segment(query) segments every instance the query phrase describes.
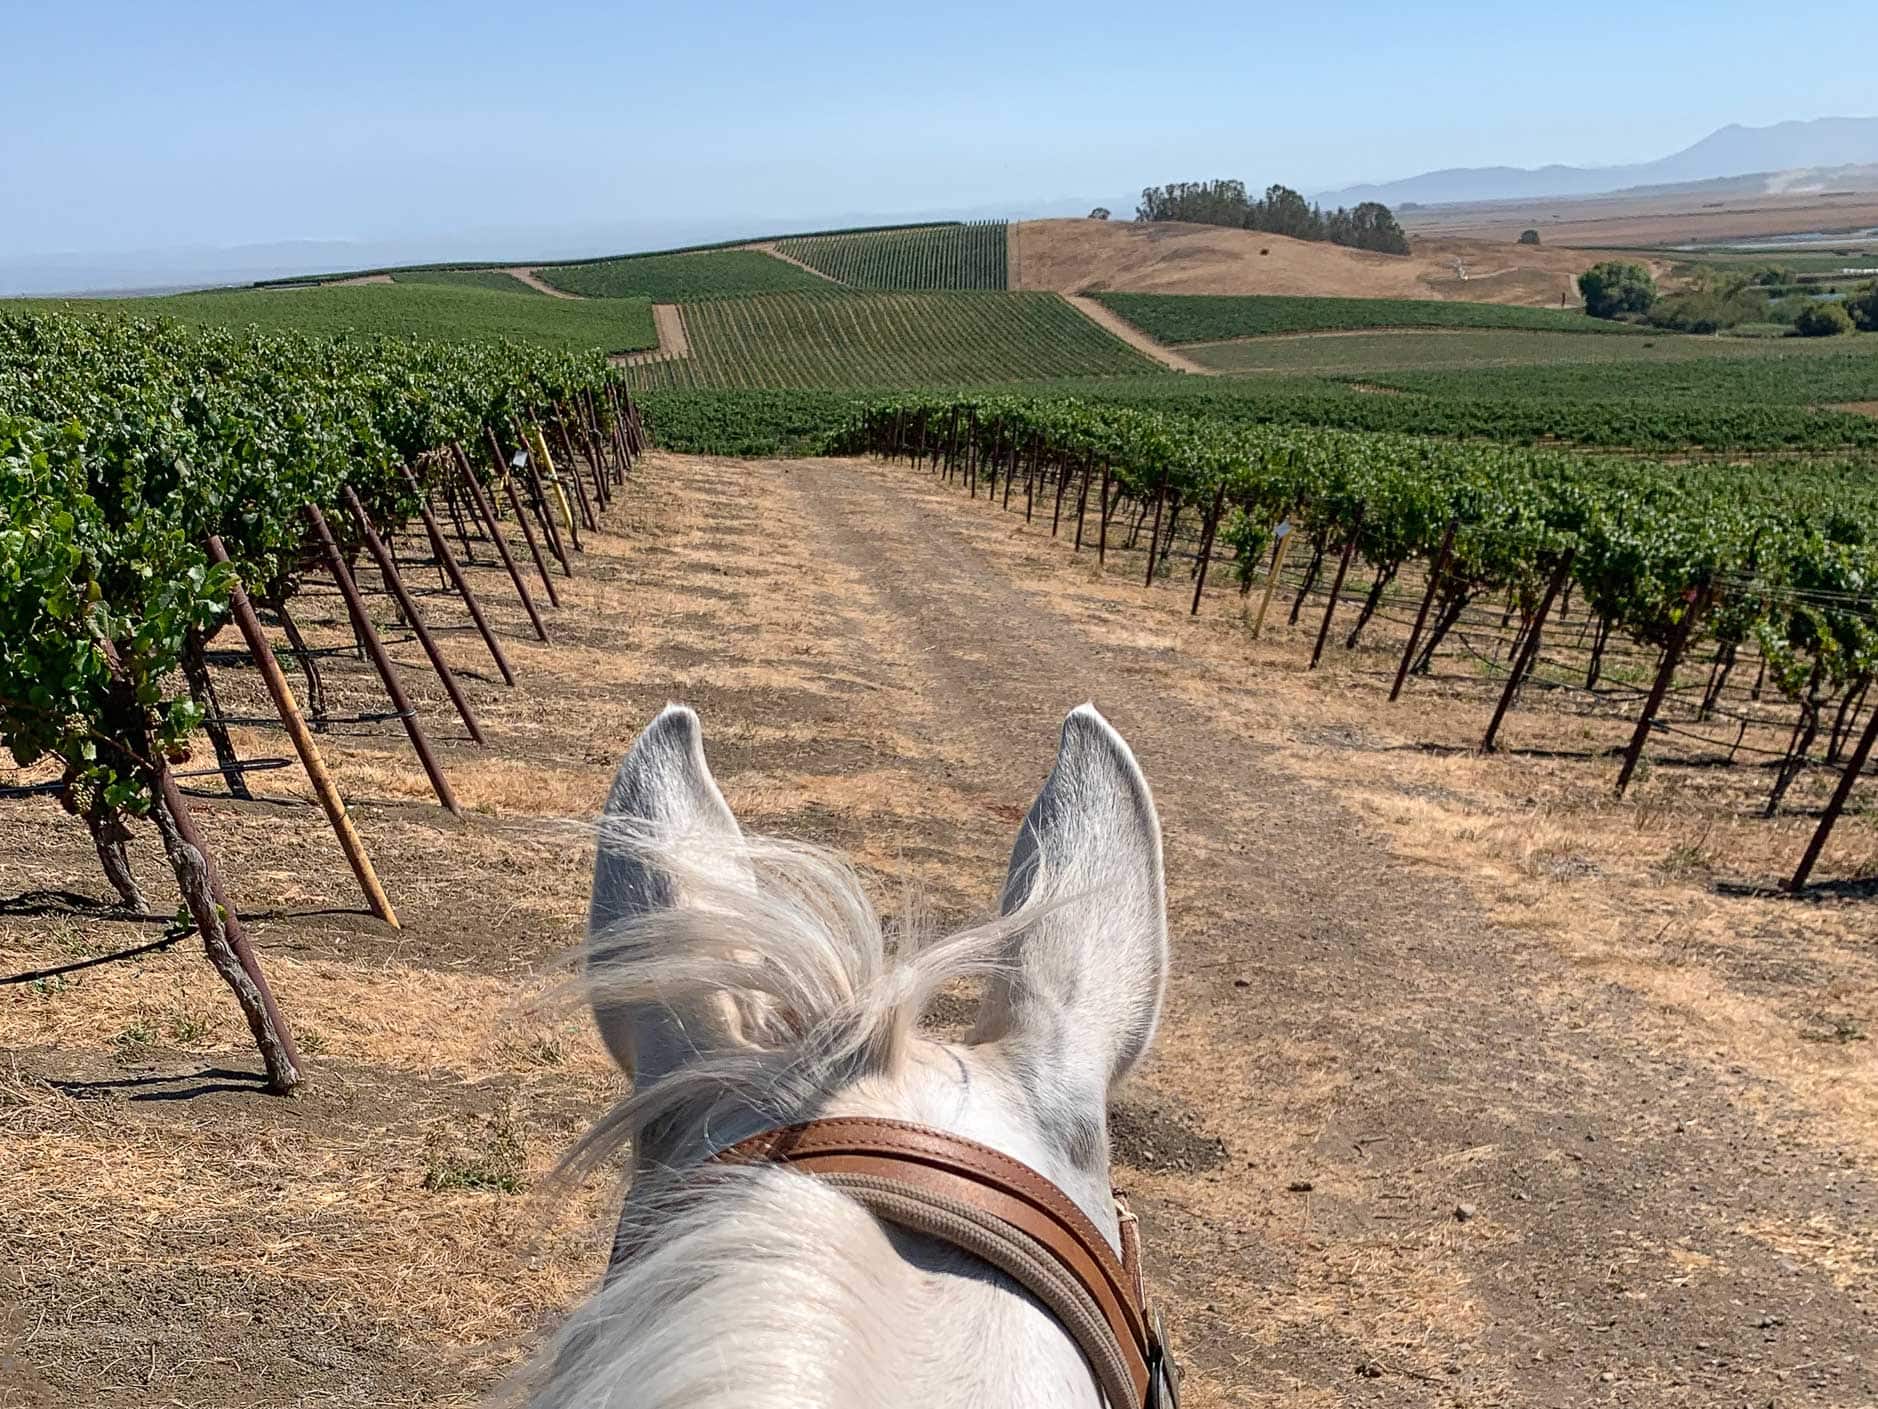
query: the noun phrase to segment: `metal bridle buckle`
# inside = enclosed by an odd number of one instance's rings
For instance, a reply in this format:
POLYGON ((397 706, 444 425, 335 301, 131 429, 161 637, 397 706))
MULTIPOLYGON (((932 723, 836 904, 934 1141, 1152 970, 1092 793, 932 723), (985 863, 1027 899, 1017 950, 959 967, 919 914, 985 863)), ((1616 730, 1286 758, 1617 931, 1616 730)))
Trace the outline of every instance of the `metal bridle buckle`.
POLYGON ((1180 1371, 1167 1353, 1163 1322, 1160 1313, 1158 1309, 1149 1311, 1148 1382, 1145 1409, 1178 1409, 1180 1371))

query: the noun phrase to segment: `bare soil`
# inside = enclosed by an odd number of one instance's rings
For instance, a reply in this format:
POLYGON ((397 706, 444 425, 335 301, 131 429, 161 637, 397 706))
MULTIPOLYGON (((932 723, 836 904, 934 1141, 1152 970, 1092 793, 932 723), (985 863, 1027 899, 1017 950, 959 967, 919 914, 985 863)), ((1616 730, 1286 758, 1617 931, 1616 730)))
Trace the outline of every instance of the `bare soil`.
POLYGON ((840 285, 841 281, 826 273, 782 251, 775 242, 761 242, 742 247, 766 254, 798 268, 832 284, 840 285))
MULTIPOLYGON (((1779 899, 1761 885, 1796 853, 1810 817, 1759 823, 1734 804, 1729 778, 1660 760, 1624 804, 1608 800, 1607 726, 1536 707, 1515 711, 1502 754, 1472 754, 1492 687, 1452 669, 1383 704, 1397 640, 1331 653, 1306 673, 1313 622, 1274 619, 1254 644, 1222 573, 1191 620, 1183 574, 1149 591, 1116 533, 1107 574, 1048 531, 906 468, 855 461, 752 463, 653 455, 576 565, 548 647, 530 643, 498 572, 473 569, 522 677, 505 691, 434 595, 492 747, 470 747, 408 642, 394 647, 469 815, 446 818, 392 726, 339 726, 325 739, 333 767, 406 925, 394 934, 369 921, 296 771, 253 775, 261 801, 237 804, 206 779, 195 802, 253 931, 315 1066, 312 1089, 293 1102, 258 1095, 255 1059, 214 976, 185 948, 0 993, 0 1405, 457 1405, 476 1399, 598 1275, 616 1193, 603 1179, 544 1201, 524 1196, 618 1084, 580 1014, 549 1003, 584 911, 589 846, 563 819, 591 816, 632 733, 673 697, 700 708, 714 767, 745 824, 848 849, 890 905, 911 885, 946 917, 992 905, 1015 823, 1047 767, 1061 714, 1090 696, 1132 740, 1165 821, 1175 966, 1160 1046, 1112 1116, 1119 1177, 1139 1212, 1195 1405, 1869 1405, 1878 1395, 1878 1077, 1864 1036, 1878 1019, 1878 817, 1848 816, 1808 900, 1779 899)), ((150 929, 105 918, 84 830, 46 801, 0 803, 0 975, 129 945, 150 929)), ((344 653, 325 660, 335 710, 382 708, 366 670, 344 653)), ((250 671, 217 666, 230 713, 261 709, 250 671)), ((329 597, 303 612, 318 644, 344 642, 329 597)), ((244 754, 286 751, 260 730, 241 734, 244 754)), ((1821 780, 1807 779, 1793 810, 1817 806, 1821 780)))
POLYGON ((1416 240, 1411 255, 1393 256, 1248 231, 1192 224, 1059 219, 1021 222, 1012 226, 1012 287, 1078 294, 1109 291, 1202 294, 1264 294, 1445 299, 1554 306, 1578 301, 1573 281, 1596 257, 1578 251, 1443 237, 1416 240))
POLYGON ((1095 299, 1073 294, 1064 296, 1067 302, 1106 331, 1172 370, 1211 376, 1211 371, 1178 351, 1163 344, 1138 327, 1117 315, 1095 299))
POLYGON ((576 299, 582 296, 554 286, 541 279, 538 274, 536 266, 518 266, 507 268, 501 271, 538 292, 553 297, 565 299, 576 299))
POLYGON ((658 361, 673 357, 690 357, 691 351, 680 304, 655 304, 651 305, 658 345, 654 348, 635 353, 613 355, 611 360, 617 364, 628 365, 658 361))

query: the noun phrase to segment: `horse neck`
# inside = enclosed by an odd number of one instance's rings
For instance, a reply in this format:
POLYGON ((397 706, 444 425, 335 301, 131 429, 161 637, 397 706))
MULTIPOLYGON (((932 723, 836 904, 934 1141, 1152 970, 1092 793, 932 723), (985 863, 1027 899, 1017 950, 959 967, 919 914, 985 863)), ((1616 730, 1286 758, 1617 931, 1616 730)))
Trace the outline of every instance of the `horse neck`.
MULTIPOLYGON (((948 1246, 884 1227, 848 1197, 785 1170, 756 1170, 728 1198, 707 1200, 708 1218, 691 1211, 681 1232, 618 1264, 565 1341, 551 1392, 536 1402, 541 1409, 589 1403, 753 1409, 866 1409, 893 1402, 951 1409, 995 1405, 1024 1409, 1095 1409, 1101 1400, 1083 1356, 1053 1317, 1001 1274, 948 1246)), ((630 1199, 621 1228, 631 1227, 636 1213, 630 1199)))

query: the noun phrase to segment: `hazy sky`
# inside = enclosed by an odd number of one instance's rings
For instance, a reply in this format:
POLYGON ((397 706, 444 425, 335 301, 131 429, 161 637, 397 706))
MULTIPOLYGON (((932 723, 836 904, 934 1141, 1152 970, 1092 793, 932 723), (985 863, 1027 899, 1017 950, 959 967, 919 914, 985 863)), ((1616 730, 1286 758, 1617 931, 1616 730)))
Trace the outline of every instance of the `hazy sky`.
POLYGON ((1770 12, 1732 0, 1682 4, 1333 3, 1267 9, 1238 0, 896 7, 809 0, 776 6, 463 1, 433 8, 342 0, 322 5, 5 1, 0 21, 8 58, 0 101, 0 256, 318 239, 371 241, 509 231, 639 226, 661 220, 736 235, 851 216, 986 207, 1013 213, 1060 198, 1120 200, 1147 183, 1228 175, 1313 189, 1451 165, 1621 162, 1664 156, 1723 124, 1872 112, 1875 80, 1860 61, 1878 35, 1874 7, 1797 1, 1770 12), (1778 35, 1833 34, 1824 52, 1778 35))

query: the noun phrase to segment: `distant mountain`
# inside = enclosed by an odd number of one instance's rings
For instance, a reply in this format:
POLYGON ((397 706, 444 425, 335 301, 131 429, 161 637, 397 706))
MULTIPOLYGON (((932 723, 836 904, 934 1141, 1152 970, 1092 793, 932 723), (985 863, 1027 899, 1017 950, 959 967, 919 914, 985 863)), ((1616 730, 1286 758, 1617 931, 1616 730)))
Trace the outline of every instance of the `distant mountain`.
POLYGON ((1325 206, 1352 205, 1369 199, 1393 206, 1604 194, 1639 186, 1661 186, 1807 168, 1833 168, 1878 163, 1878 118, 1826 118, 1809 121, 1792 121, 1756 128, 1732 124, 1667 157, 1646 163, 1601 167, 1551 165, 1535 169, 1511 167, 1450 168, 1403 179, 1322 192, 1315 198, 1325 206))

